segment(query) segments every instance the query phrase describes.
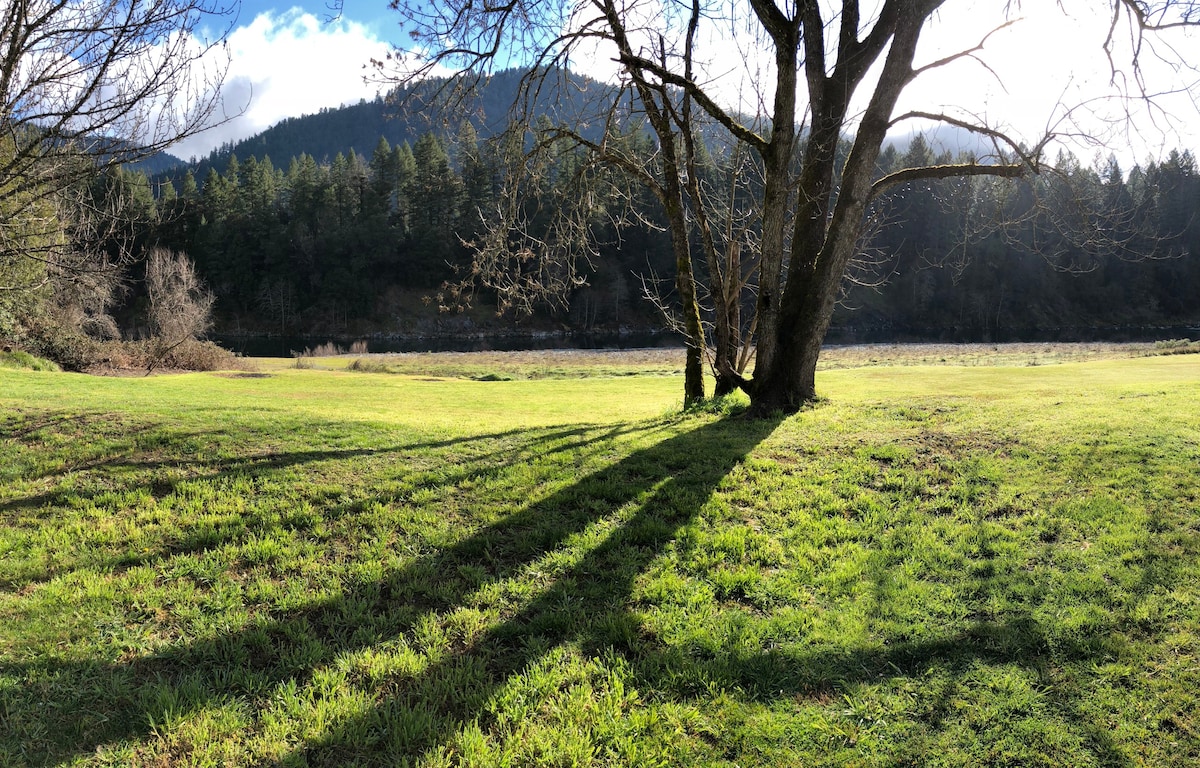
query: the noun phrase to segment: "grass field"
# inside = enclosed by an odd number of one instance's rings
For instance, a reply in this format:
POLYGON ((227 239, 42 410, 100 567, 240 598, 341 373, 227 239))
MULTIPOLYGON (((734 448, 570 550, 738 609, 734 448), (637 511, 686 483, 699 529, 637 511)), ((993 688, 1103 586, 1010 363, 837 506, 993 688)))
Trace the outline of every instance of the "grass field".
POLYGON ((724 411, 678 414, 681 381, 670 359, 608 359, 596 364, 460 357, 379 365, 387 374, 345 370, 353 361, 316 359, 310 371, 264 361, 254 371, 131 378, 0 370, 0 766, 795 765, 1184 766, 1200 761, 1200 355, 1147 357, 1005 349, 845 353, 818 376, 824 403, 790 418, 749 422, 724 411))

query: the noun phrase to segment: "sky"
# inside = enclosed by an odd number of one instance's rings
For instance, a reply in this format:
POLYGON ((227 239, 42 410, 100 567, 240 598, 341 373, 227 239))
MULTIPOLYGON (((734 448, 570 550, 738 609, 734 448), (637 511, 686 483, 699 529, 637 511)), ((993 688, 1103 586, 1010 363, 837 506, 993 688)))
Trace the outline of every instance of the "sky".
POLYGON ((285 0, 243 0, 235 21, 233 30, 227 36, 230 64, 222 91, 223 123, 172 147, 171 153, 186 160, 207 155, 215 147, 257 134, 286 117, 295 117, 377 96, 381 86, 363 81, 370 58, 383 58, 399 31, 399 15, 387 9, 385 0, 346 0, 342 15, 334 20, 323 0, 290 3, 285 0))
MULTIPOLYGON (((1175 148, 1200 149, 1200 113, 1197 109, 1200 75, 1191 70, 1174 71, 1155 65, 1148 51, 1142 57, 1157 68, 1151 72, 1153 81, 1186 91, 1160 100, 1168 111, 1140 117, 1133 133, 1105 126, 1118 102, 1096 98, 1111 89, 1109 69, 1098 51, 1111 20, 1096 11, 1098 0, 1046 0, 1026 0, 1013 25, 990 36, 979 59, 965 58, 952 66, 922 75, 909 88, 899 110, 947 111, 961 117, 980 117, 1033 142, 1048 128, 1070 133, 1073 117, 1087 124, 1089 133, 1106 133, 1106 147, 1080 140, 1064 144, 1086 163, 1111 151, 1127 167, 1175 148), (1087 104, 1071 116, 1066 115, 1058 103, 1087 104)), ((381 58, 402 35, 400 14, 387 8, 386 0, 346 0, 337 19, 323 0, 243 0, 227 44, 232 61, 223 92, 226 122, 173 148, 172 152, 181 158, 201 157, 220 144, 254 135, 281 120, 377 96, 382 86, 364 79, 370 59, 381 58)), ((927 62, 970 47, 987 37, 1007 0, 948 3, 923 38, 917 62, 927 62)), ((713 47, 737 58, 722 70, 726 73, 739 67, 752 78, 757 65, 727 40, 713 47)), ((580 68, 594 76, 604 76, 608 53, 580 68)), ((1200 50, 1196 40, 1172 39, 1179 51, 1200 50)), ((737 102, 738 85, 729 85, 727 102, 737 102)), ((916 121, 908 127, 924 130, 928 125, 916 121)))
POLYGON ((1011 25, 992 34, 999 13, 980 12, 1003 4, 1003 0, 947 4, 934 20, 933 35, 923 36, 917 62, 930 62, 971 47, 987 38, 978 59, 965 58, 948 67, 920 75, 905 92, 896 112, 918 109, 978 119, 1035 142, 1049 131, 1062 135, 1056 145, 1069 149, 1085 164, 1114 154, 1125 170, 1149 157, 1160 157, 1173 149, 1200 149, 1199 72, 1194 68, 1170 66, 1185 57, 1199 64, 1197 35, 1175 31, 1144 41, 1139 55, 1147 92, 1153 95, 1156 107, 1149 109, 1122 95, 1137 92, 1136 84, 1116 76, 1101 47, 1112 28, 1115 64, 1129 59, 1131 34, 1123 19, 1114 27, 1105 0, 1027 0, 1020 5, 1011 25))

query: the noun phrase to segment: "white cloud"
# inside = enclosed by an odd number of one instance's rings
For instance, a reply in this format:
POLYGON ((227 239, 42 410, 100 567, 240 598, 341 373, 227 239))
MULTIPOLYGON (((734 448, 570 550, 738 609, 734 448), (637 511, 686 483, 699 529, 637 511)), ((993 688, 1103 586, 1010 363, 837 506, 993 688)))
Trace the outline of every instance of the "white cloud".
POLYGON ((363 81, 371 58, 382 59, 390 48, 365 25, 342 18, 331 22, 296 8, 283 14, 263 13, 228 35, 230 66, 222 92, 224 113, 232 119, 173 147, 170 152, 182 158, 201 157, 220 144, 254 135, 285 118, 314 113, 325 107, 335 107, 375 97, 381 86, 363 81))
MULTIPOLYGON (((1100 49, 1111 17, 1096 14, 1094 0, 1065 0, 1060 3, 1023 3, 1018 24, 990 38, 977 59, 967 59, 921 77, 910 87, 900 107, 975 116, 1033 142, 1063 117, 1064 104, 1078 104, 1108 93, 1110 97, 1073 116, 1104 137, 1126 164, 1175 147, 1195 146, 1198 120, 1194 87, 1196 70, 1171 71, 1148 54, 1143 57, 1152 86, 1183 91, 1158 101, 1172 116, 1139 114, 1131 125, 1118 111, 1130 102, 1111 98, 1108 63, 1100 49)), ((382 59, 391 47, 369 26, 343 17, 333 22, 296 8, 284 13, 262 13, 230 34, 227 47, 232 61, 222 94, 228 115, 241 115, 172 149, 179 157, 202 156, 221 143, 251 136, 284 119, 375 96, 380 86, 363 81, 369 59, 382 59)), ((721 102, 752 113, 770 97, 771 63, 745 22, 718 14, 705 20, 700 50, 710 55, 697 68, 721 102)), ((974 45, 1004 18, 1002 1, 947 6, 924 37, 919 60, 927 62, 974 45)), ((627 0, 636 27, 660 31, 678 26, 671 4, 660 0, 627 0)), ((607 45, 581 45, 572 59, 576 69, 611 82, 618 76, 607 45)), ((1195 41, 1180 34, 1176 49, 1159 51, 1167 55, 1194 48, 1195 41)), ((1085 162, 1093 148, 1085 142, 1067 143, 1085 162)), ((580 25, 590 9, 582 3, 567 25, 580 25)), ((1055 127, 1069 131, 1069 121, 1055 127)))

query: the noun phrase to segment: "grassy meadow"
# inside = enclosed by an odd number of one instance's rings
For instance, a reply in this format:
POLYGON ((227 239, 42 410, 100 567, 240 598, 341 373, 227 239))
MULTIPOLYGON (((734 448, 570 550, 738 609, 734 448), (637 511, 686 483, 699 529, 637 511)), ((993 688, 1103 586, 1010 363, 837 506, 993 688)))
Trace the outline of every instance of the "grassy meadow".
POLYGON ((1200 355, 1130 357, 1127 351, 1036 348, 831 351, 817 382, 825 401, 792 417, 757 422, 736 417, 737 403, 680 414, 681 362, 666 353, 638 356, 409 356, 261 362, 251 371, 119 378, 0 368, 0 766, 1179 766, 1200 762, 1200 355))

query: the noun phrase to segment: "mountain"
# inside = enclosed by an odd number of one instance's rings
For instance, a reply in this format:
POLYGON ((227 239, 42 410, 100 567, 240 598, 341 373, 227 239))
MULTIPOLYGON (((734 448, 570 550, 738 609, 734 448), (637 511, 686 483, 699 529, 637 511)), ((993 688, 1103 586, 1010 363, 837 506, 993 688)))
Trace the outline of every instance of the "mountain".
POLYGON ((165 174, 188 165, 187 161, 165 152, 161 152, 134 163, 127 164, 126 169, 135 172, 142 172, 151 177, 158 175, 165 174))
MULTIPOLYGON (((521 98, 521 84, 529 71, 514 69, 496 73, 482 82, 476 92, 452 100, 454 107, 430 106, 448 85, 446 80, 432 79, 412 88, 398 88, 385 95, 336 108, 326 108, 315 114, 288 118, 254 136, 219 148, 190 168, 197 179, 203 179, 210 167, 223 172, 230 158, 268 157, 281 168, 291 159, 305 153, 319 162, 329 162, 338 154, 348 155, 351 150, 368 157, 383 136, 393 146, 406 142, 411 144, 430 131, 452 136, 463 119, 470 119, 480 139, 488 139, 503 130, 514 104, 521 98)), ((579 126, 579 116, 585 114, 598 96, 612 87, 578 74, 561 71, 561 75, 546 78, 546 85, 534 95, 532 114, 543 115, 553 121, 579 126)), ((589 132, 586 127, 583 132, 599 134, 599 126, 589 132)))

